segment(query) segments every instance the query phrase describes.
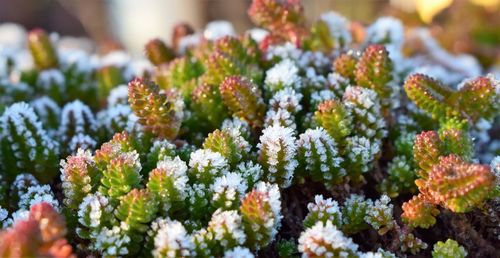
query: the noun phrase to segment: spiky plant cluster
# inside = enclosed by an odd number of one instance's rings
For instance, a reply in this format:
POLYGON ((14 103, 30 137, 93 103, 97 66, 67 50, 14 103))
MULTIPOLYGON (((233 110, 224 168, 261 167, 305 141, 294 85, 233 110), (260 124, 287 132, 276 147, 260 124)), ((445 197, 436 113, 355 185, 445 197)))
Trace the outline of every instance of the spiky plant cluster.
POLYGON ((495 185, 497 181, 494 174, 487 165, 475 164, 471 162, 472 154, 472 141, 465 131, 448 125, 443 127, 438 133, 431 131, 424 132, 416 136, 413 149, 414 159, 420 168, 417 172, 419 178, 415 182, 420 193, 409 201, 403 204, 403 220, 412 226, 427 228, 433 225, 436 221, 434 217, 440 212, 434 206, 438 205, 454 212, 467 212, 481 205, 489 198, 495 196, 495 185))
POLYGON ((68 240, 79 255, 114 257, 273 257, 277 256, 330 257, 404 257, 408 255, 444 257, 449 254, 459 257, 465 252, 486 258, 494 255, 499 193, 498 158, 488 167, 477 162, 490 162, 498 152, 499 81, 493 75, 481 76, 473 58, 456 57, 442 49, 425 29, 406 31, 401 22, 393 17, 382 17, 366 27, 334 12, 324 13, 308 27, 300 0, 253 0, 248 12, 251 20, 259 27, 238 36, 230 23, 223 21, 210 22, 203 31, 195 32, 187 23, 176 26, 171 43, 154 38, 145 45, 145 59, 134 59, 124 51, 118 50, 101 55, 62 47, 57 38, 38 29, 27 33, 15 26, 20 42, 27 42, 27 47, 3 44, 5 30, 0 30, 0 217, 2 256, 71 256, 71 250, 63 238, 62 222, 54 219, 56 212, 64 215, 68 224, 68 240), (450 238, 464 244, 464 251, 452 242, 438 243, 432 252, 426 245, 450 238), (32 219, 33 210, 50 218, 32 219), (436 226, 431 235, 424 229, 436 226), (58 235, 48 239, 48 233, 58 235))

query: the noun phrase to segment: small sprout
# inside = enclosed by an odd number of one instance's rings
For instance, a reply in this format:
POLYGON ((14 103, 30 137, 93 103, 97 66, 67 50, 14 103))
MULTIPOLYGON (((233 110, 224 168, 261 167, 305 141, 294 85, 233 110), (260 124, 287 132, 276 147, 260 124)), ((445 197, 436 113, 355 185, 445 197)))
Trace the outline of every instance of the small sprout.
POLYGON ((344 234, 333 225, 331 221, 324 223, 319 221, 312 227, 306 229, 301 235, 298 241, 299 242, 298 249, 302 254, 302 257, 349 257, 349 258, 358 256, 358 245, 353 242, 351 238, 344 236, 344 234))
POLYGON ((383 195, 382 197, 369 205, 368 206, 365 218, 365 221, 369 224, 375 229, 378 230, 379 235, 383 235, 393 228, 395 226, 395 222, 393 218, 393 206, 394 205, 390 204, 391 199, 387 195, 383 195))
POLYGON ((435 216, 439 215, 439 210, 432 204, 425 201, 421 195, 414 196, 410 201, 403 204, 402 208, 404 213, 401 216, 402 220, 407 224, 413 227, 429 228, 435 224, 436 220, 435 216))
POLYGON ((167 219, 160 219, 153 222, 152 227, 156 231, 154 237, 154 247, 152 251, 153 257, 190 257, 194 248, 194 245, 185 228, 180 222, 176 221, 171 221, 167 219))
POLYGON ((331 222, 335 226, 341 229, 343 221, 342 218, 342 214, 339 207, 337 202, 330 198, 324 199, 322 195, 315 195, 315 203, 309 203, 307 206, 309 212, 303 222, 304 227, 307 228, 314 226, 318 222, 322 222, 326 225, 327 222, 331 222))
POLYGON ((467 252, 463 246, 459 245, 456 241, 451 239, 447 239, 446 242, 439 241, 433 246, 432 255, 433 258, 462 258, 466 257, 468 253, 467 252))

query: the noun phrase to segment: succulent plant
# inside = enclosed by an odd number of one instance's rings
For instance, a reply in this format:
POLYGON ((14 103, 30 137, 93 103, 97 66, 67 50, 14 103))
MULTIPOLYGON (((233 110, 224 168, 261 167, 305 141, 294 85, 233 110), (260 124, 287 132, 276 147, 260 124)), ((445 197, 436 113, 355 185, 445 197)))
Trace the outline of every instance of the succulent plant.
POLYGON ((480 67, 472 57, 456 56, 441 48, 425 29, 406 30, 400 20, 390 17, 381 17, 366 26, 330 10, 308 24, 303 6, 296 0, 253 0, 247 13, 257 27, 239 35, 228 21, 212 21, 201 31, 195 31, 188 23, 175 26, 171 43, 155 38, 146 44, 143 58, 133 57, 123 50, 115 50, 102 54, 67 48, 63 40, 39 29, 27 32, 0 24, 0 39, 0 250, 0 257, 32 256, 74 257, 73 248, 78 256, 133 257, 389 257, 424 256, 445 257, 464 256, 493 257, 496 253, 499 186, 498 145, 499 83, 495 68, 480 67), (455 239, 436 243, 431 251, 424 240, 455 239), (421 237, 427 232, 418 228, 432 230, 434 237, 421 237), (493 74, 480 76, 487 69, 493 74))

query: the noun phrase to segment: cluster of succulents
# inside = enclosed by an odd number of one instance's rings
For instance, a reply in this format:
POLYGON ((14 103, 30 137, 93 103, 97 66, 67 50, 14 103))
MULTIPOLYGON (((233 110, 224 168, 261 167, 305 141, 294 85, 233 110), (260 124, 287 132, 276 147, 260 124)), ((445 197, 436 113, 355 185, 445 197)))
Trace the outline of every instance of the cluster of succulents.
POLYGON ((428 53, 413 52, 405 43, 405 31, 400 21, 385 16, 366 27, 354 26, 337 12, 326 12, 308 28, 300 1, 253 0, 248 15, 258 27, 238 36, 227 22, 214 22, 198 34, 185 23, 176 27, 171 46, 157 38, 145 45, 146 60, 135 60, 125 52, 116 50, 101 56, 63 45, 56 35, 37 29, 26 33, 12 25, 4 25, 3 31, 20 34, 18 41, 0 46, 0 227, 0 257, 42 256, 67 257, 90 255, 109 257, 254 257, 258 256, 307 257, 404 257, 408 255, 425 255, 439 257, 492 256, 497 251, 499 238, 500 158, 500 141, 490 132, 499 128, 500 100, 500 82, 494 74, 480 75, 481 69, 472 57, 460 58, 445 51, 420 28, 413 35, 431 46, 428 53), (475 227, 478 220, 486 230, 482 236, 475 227), (442 229, 450 226, 447 221, 457 224, 458 229, 442 229), (463 213, 474 213, 474 223, 463 213), (430 237, 432 228, 442 234, 430 237), (465 230, 475 231, 470 238, 465 230))

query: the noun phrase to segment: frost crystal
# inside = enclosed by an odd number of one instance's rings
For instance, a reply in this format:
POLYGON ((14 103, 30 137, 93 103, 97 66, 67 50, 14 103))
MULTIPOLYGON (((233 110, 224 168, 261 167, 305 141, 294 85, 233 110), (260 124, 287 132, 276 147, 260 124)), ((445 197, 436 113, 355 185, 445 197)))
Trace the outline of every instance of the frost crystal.
POLYGON ((395 18, 391 17, 382 17, 378 19, 372 24, 368 27, 367 32, 367 38, 370 43, 375 43, 393 45, 396 49, 400 49, 404 41, 404 29, 401 21, 395 18))
POLYGON ((295 63, 289 59, 285 59, 278 63, 271 68, 266 72, 265 84, 273 91, 275 91, 283 88, 290 87, 296 89, 301 89, 301 79, 298 74, 299 70, 295 63))
POLYGON ((299 240, 298 250, 303 253, 303 257, 350 257, 357 253, 358 245, 353 242, 351 238, 346 237, 343 233, 334 226, 331 221, 327 221, 326 224, 319 222, 301 234, 299 240))
POLYGON ((255 257, 248 248, 242 247, 237 247, 233 249, 225 252, 224 257, 225 258, 253 258, 255 257))
POLYGON ((221 38, 225 36, 232 36, 236 35, 235 29, 231 23, 227 21, 223 21, 221 20, 219 21, 213 21, 208 23, 203 33, 205 38, 209 40, 216 40, 221 38))
POLYGON ((161 219, 163 220, 154 221, 152 226, 153 228, 157 227, 157 233, 154 237, 154 248, 151 254, 155 257, 188 257, 192 255, 191 253, 194 247, 194 245, 185 228, 180 222, 161 219))
POLYGON ((298 161, 296 159, 296 155, 297 149, 293 130, 290 128, 277 125, 274 125, 263 130, 258 146, 261 163, 266 168, 268 173, 264 176, 271 182, 280 182, 280 186, 284 188, 290 186, 293 176, 295 170, 298 165, 298 161))

